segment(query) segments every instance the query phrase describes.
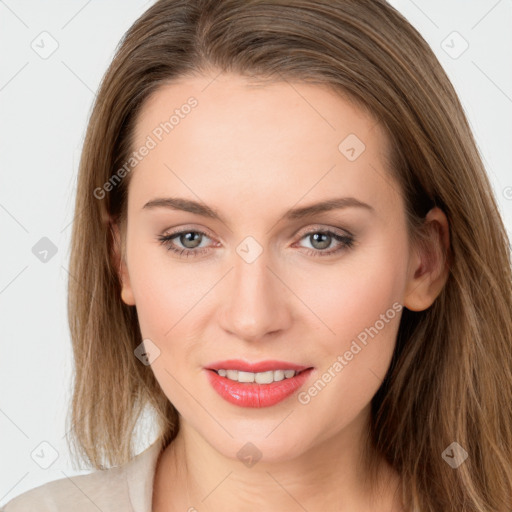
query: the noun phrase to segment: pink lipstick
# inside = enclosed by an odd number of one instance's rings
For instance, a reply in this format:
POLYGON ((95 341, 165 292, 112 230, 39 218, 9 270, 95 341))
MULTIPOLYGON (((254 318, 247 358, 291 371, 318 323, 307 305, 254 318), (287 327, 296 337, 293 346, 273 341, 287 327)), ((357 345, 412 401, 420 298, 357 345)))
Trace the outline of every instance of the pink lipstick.
POLYGON ((255 408, 272 406, 284 400, 301 387, 312 373, 313 368, 282 361, 265 361, 252 363, 241 360, 226 360, 216 362, 205 367, 208 379, 214 390, 223 398, 229 402, 238 406, 255 408))

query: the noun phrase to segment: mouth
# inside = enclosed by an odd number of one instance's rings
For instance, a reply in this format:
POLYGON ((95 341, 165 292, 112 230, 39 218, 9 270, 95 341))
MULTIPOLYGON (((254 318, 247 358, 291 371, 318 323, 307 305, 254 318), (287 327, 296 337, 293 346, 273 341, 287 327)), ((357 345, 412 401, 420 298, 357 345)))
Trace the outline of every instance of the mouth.
POLYGON ((250 363, 239 360, 229 360, 212 364, 205 368, 209 382, 215 391, 229 403, 243 407, 268 407, 281 402, 290 396, 302 386, 313 372, 314 368, 281 361, 266 361, 258 363, 250 363))

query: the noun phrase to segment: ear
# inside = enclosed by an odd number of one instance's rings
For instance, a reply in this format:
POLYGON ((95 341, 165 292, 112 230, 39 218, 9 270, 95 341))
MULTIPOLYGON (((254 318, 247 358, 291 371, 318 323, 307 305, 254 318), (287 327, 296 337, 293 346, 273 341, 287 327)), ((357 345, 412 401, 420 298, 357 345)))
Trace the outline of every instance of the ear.
POLYGON ((128 268, 126 262, 122 249, 121 235, 119 225, 111 220, 111 229, 113 237, 112 257, 114 266, 121 282, 121 297, 124 303, 131 306, 135 305, 135 301, 129 278, 128 268))
POLYGON ((443 211, 437 207, 433 207, 425 217, 423 230, 426 235, 411 250, 405 294, 403 303, 406 308, 412 311, 421 311, 430 307, 442 290, 449 276, 449 261, 447 257, 450 251, 450 241, 448 221, 443 211))

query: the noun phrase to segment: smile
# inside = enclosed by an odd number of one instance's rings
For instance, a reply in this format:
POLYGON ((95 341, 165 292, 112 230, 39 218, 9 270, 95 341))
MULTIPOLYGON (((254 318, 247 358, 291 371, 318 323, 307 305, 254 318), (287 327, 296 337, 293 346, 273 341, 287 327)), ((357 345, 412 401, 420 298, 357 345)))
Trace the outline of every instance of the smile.
POLYGON ((258 408, 271 406, 281 402, 287 398, 300 388, 313 372, 313 368, 283 362, 271 361, 256 363, 249 363, 238 360, 232 360, 217 363, 205 368, 208 380, 213 389, 224 399, 230 403, 242 407, 258 408))

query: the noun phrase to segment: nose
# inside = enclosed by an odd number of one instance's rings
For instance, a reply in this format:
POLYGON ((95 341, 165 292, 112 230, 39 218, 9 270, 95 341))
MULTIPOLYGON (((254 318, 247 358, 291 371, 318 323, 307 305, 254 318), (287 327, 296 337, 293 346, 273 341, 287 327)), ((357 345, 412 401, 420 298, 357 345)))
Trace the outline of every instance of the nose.
POLYGON ((270 268, 268 259, 264 252, 255 261, 248 263, 236 254, 234 262, 234 268, 227 277, 227 284, 222 288, 223 298, 221 299, 222 305, 219 309, 219 321, 222 328, 227 332, 239 339, 251 342, 262 340, 272 334, 284 331, 289 327, 292 319, 290 302, 293 295, 285 286, 275 270, 270 268))

